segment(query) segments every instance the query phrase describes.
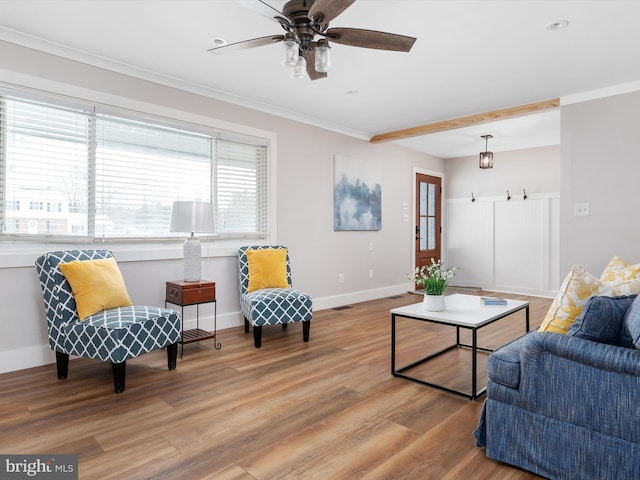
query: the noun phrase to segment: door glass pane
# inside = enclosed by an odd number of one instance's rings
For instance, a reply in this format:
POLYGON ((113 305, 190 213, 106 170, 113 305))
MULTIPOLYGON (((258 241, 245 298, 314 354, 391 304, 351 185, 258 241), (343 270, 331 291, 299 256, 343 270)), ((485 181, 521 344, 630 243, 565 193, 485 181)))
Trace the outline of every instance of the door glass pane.
POLYGON ((428 243, 428 249, 431 250, 435 249, 435 218, 433 217, 428 217, 428 240, 427 245, 428 243))
POLYGON ((422 251, 426 249, 427 247, 427 240, 426 236, 427 230, 427 224, 426 217, 421 217, 420 220, 420 250, 422 251))
POLYGON ((436 215, 435 214, 435 184, 428 184, 428 211, 427 215, 432 216, 436 215))
POLYGON ((427 184, 421 181, 420 186, 420 204, 419 206, 420 216, 424 216, 427 215, 427 184))

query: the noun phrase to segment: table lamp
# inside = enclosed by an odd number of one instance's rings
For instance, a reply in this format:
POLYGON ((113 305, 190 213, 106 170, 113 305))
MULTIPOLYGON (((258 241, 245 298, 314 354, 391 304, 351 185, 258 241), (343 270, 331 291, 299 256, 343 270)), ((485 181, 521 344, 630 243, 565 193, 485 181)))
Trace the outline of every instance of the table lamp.
POLYGON ((183 245, 184 269, 184 282, 196 282, 200 280, 201 270, 201 245, 199 240, 193 233, 211 233, 214 231, 213 212, 213 204, 209 202, 183 201, 174 201, 172 209, 170 232, 186 232, 190 233, 183 245))

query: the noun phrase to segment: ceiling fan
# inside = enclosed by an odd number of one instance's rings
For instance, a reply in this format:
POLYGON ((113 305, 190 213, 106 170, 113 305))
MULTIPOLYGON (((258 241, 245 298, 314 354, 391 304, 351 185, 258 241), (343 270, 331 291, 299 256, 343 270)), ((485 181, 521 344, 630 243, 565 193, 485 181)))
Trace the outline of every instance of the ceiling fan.
POLYGON ((252 48, 284 41, 285 58, 283 64, 294 67, 293 77, 302 78, 307 74, 312 81, 326 76, 331 67, 329 42, 359 47, 383 50, 409 52, 417 38, 372 30, 352 28, 329 28, 329 23, 355 2, 355 0, 290 0, 283 6, 282 13, 262 0, 237 0, 244 5, 258 11, 264 15, 279 23, 286 32, 284 35, 272 35, 214 47, 207 51, 214 53, 224 53, 252 48))

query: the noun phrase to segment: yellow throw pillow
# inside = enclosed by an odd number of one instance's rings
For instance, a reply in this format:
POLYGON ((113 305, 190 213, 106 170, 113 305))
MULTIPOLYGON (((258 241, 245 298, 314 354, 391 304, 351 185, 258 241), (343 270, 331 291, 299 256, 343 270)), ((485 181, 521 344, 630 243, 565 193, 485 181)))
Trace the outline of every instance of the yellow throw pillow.
POLYGON ((248 292, 268 288, 289 288, 286 265, 287 249, 262 249, 258 250, 246 250, 249 274, 248 292))
POLYGON ((602 272, 600 279, 604 283, 609 284, 613 289, 613 294, 617 296, 640 293, 640 264, 630 265, 618 256, 614 256, 602 272))
POLYGON ((569 273, 564 279, 559 291, 539 328, 539 331, 546 332, 566 333, 569 327, 581 312, 588 299, 595 295, 608 296, 612 294, 612 287, 603 283, 595 276, 587 272, 580 265, 574 265, 569 273))
POLYGON ((619 274, 628 266, 627 262, 615 255, 610 261, 601 274, 600 279, 603 283, 610 283, 614 282, 619 279, 619 274))
POLYGON ((114 258, 110 258, 80 261, 75 261, 59 264, 60 270, 70 284, 76 303, 78 315, 81 320, 101 311, 113 308, 132 305, 123 277, 114 258))

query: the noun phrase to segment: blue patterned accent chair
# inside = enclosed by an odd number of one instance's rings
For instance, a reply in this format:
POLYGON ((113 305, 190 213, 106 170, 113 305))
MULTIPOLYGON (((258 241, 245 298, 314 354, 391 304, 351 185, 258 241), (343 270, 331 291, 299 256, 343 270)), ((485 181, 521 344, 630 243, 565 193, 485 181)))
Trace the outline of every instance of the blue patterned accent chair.
POLYGON ((112 364, 115 393, 122 393, 125 388, 126 361, 153 350, 166 347, 169 371, 176 368, 178 342, 180 338, 180 314, 172 310, 149 306, 126 306, 101 311, 80 321, 71 287, 59 268, 59 264, 68 262, 109 258, 114 256, 107 250, 71 250, 49 252, 39 257, 35 263, 44 299, 50 348, 56 352, 57 372, 59 379, 65 379, 68 373, 69 355, 73 355, 106 361, 112 364))
POLYGON ((249 264, 247 250, 280 249, 287 249, 283 246, 267 246, 249 246, 240 248, 238 254, 240 293, 240 304, 242 313, 244 317, 245 332, 249 332, 250 324, 253 328, 255 348, 261 348, 262 327, 266 325, 276 325, 281 324, 283 329, 287 328, 288 323, 295 322, 302 322, 304 343, 309 341, 310 325, 312 318, 312 299, 310 295, 292 287, 290 262, 288 251, 286 255, 286 280, 289 288, 267 288, 249 291, 249 264))
POLYGON ((513 465, 549 479, 566 480, 602 479, 615 480, 640 480, 640 296, 631 295, 618 297, 595 296, 590 298, 581 313, 565 334, 550 332, 533 331, 493 352, 488 358, 486 398, 475 435, 477 445, 485 448, 486 457, 513 465))

